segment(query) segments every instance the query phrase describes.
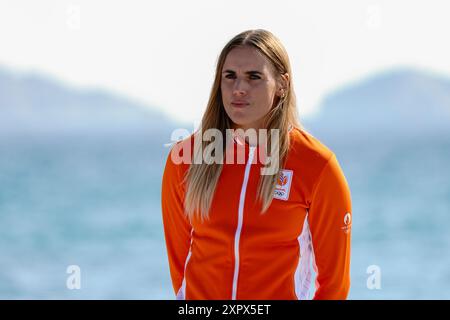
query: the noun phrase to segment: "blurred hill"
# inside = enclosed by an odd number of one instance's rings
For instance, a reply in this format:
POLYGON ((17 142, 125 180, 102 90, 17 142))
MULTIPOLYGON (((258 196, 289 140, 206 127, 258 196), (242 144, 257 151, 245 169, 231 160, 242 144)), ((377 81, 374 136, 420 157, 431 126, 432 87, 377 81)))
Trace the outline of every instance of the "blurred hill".
POLYGON ((319 136, 330 137, 334 135, 363 139, 377 137, 408 138, 420 136, 450 136, 450 79, 431 73, 415 70, 402 68, 380 73, 351 85, 343 87, 328 95, 321 104, 319 113, 312 118, 307 118, 302 121, 307 129, 319 136))
POLYGON ((0 135, 8 137, 22 136, 47 137, 58 135, 63 136, 115 136, 138 135, 151 136, 159 138, 170 137, 171 130, 179 125, 173 122, 162 113, 120 95, 96 89, 75 89, 38 74, 19 74, 0 68, 0 135))

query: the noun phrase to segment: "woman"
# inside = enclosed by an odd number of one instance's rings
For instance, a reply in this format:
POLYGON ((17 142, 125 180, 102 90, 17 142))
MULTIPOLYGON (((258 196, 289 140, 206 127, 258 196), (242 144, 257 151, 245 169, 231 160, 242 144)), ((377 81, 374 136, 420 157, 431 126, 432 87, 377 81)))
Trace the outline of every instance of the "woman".
POLYGON ((178 299, 308 299, 313 268, 316 274, 314 299, 346 299, 350 285, 351 198, 349 188, 335 155, 316 138, 305 131, 298 122, 289 58, 280 41, 270 32, 259 29, 242 32, 228 42, 219 56, 211 95, 199 130, 189 137, 175 144, 168 156, 162 182, 162 211, 166 244, 173 287, 178 299), (207 139, 202 133, 214 129, 223 136, 207 139), (232 152, 244 152, 245 159, 243 163, 236 162, 232 152), (269 158, 279 165, 263 173, 269 158), (246 135, 244 130, 265 132, 269 135, 246 135), (215 140, 232 136, 231 143, 219 143, 215 140), (269 156, 264 157, 268 149, 272 151, 269 156), (209 161, 213 158, 228 161, 209 161), (210 145, 214 145, 215 151, 211 152, 210 145))

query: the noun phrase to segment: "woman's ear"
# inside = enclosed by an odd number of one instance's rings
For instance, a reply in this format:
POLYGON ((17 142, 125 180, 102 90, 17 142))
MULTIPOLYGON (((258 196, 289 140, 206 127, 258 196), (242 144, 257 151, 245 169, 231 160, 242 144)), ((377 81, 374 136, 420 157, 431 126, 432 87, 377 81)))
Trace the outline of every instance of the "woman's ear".
POLYGON ((279 87, 278 85, 277 95, 281 97, 282 96, 283 96, 286 94, 289 87, 289 74, 287 73, 280 75, 279 87))

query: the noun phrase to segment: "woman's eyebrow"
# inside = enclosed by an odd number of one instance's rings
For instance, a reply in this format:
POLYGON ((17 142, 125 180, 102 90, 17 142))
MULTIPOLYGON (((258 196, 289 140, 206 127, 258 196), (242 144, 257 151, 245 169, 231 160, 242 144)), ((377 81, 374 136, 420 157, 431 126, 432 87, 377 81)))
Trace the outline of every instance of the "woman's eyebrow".
MULTIPOLYGON (((249 74, 258 74, 263 75, 263 73, 259 71, 255 70, 251 70, 253 71, 247 71, 244 73, 249 74)), ((235 73, 235 71, 227 69, 228 70, 226 70, 221 73, 235 73)))

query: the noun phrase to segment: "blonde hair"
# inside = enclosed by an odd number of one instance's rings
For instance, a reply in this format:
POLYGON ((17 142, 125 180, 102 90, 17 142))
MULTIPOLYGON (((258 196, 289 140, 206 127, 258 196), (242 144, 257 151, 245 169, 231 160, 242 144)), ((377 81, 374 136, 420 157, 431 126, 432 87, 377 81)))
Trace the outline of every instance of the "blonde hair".
MULTIPOLYGON (((206 110, 203 116, 199 130, 193 134, 198 135, 212 128, 218 129, 225 138, 227 129, 232 128, 232 122, 225 111, 221 93, 221 76, 223 65, 228 54, 234 47, 249 46, 256 49, 270 61, 276 74, 277 80, 285 73, 289 73, 289 82, 283 97, 278 97, 276 105, 267 113, 263 126, 271 133, 270 129, 279 129, 279 169, 277 173, 270 175, 261 175, 258 188, 258 200, 262 202, 262 214, 270 206, 277 183, 279 172, 283 167, 289 148, 289 127, 301 127, 298 118, 295 94, 293 90, 291 68, 287 52, 281 43, 271 32, 261 29, 245 31, 237 35, 228 42, 222 50, 218 58, 214 80, 206 110)), ((186 192, 184 203, 185 213, 191 221, 197 211, 201 219, 209 219, 209 211, 217 184, 222 170, 223 163, 206 164, 203 160, 201 164, 191 164, 185 176, 186 192)), ((270 133, 267 140, 267 150, 270 150, 271 140, 270 133)), ((208 143, 199 137, 204 150, 208 143)))

